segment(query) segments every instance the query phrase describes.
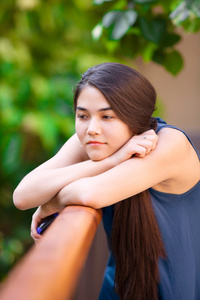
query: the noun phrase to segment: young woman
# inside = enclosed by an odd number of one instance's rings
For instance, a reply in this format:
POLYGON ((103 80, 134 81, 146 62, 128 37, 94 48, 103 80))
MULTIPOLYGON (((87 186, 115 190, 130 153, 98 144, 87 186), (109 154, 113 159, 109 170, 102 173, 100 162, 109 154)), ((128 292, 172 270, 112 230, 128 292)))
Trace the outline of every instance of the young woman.
POLYGON ((152 117, 155 106, 156 94, 154 89, 148 80, 135 70, 125 65, 114 63, 105 63, 91 68, 83 75, 81 80, 76 87, 74 99, 74 106, 76 114, 76 134, 70 138, 54 157, 34 170, 24 178, 14 192, 14 203, 18 208, 23 209, 38 207, 33 217, 31 229, 32 236, 37 242, 41 237, 37 234, 36 229, 41 219, 56 212, 60 212, 66 205, 75 204, 89 206, 95 208, 103 208, 103 220, 111 251, 100 296, 101 300, 121 299, 126 300, 195 300, 200 299, 200 181, 200 167, 198 155, 188 136, 177 128, 168 125, 160 119, 152 117))

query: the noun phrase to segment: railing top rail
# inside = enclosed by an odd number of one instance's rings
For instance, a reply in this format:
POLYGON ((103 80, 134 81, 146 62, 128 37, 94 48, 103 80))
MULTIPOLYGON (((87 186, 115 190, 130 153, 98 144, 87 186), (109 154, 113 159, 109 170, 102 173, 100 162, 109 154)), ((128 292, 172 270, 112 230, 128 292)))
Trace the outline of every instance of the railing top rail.
POLYGON ((13 299, 18 300, 67 300, 72 298, 79 276, 84 264, 97 228, 100 222, 102 215, 101 210, 96 210, 88 207, 76 206, 68 206, 63 211, 56 219, 48 229, 37 246, 33 246, 32 248, 10 273, 6 282, 0 293, 0 300, 9 300, 13 299))

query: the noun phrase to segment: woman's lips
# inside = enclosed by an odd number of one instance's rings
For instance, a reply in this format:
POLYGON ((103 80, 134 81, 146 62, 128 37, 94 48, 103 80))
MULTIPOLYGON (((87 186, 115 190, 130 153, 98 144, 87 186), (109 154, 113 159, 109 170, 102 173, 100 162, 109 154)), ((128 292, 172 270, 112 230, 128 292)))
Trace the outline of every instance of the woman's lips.
POLYGON ((91 141, 93 140, 89 141, 88 140, 87 145, 91 145, 98 146, 106 144, 98 141, 91 141))

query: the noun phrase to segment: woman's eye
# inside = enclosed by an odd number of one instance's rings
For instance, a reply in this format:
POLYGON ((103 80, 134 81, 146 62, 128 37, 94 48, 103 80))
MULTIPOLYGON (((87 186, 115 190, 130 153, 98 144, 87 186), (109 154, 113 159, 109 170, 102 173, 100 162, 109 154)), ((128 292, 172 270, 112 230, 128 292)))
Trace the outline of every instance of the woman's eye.
POLYGON ((80 114, 76 116, 80 119, 86 119, 88 117, 86 115, 80 114))
POLYGON ((103 119, 112 119, 114 117, 106 115, 105 115, 104 114, 103 119))

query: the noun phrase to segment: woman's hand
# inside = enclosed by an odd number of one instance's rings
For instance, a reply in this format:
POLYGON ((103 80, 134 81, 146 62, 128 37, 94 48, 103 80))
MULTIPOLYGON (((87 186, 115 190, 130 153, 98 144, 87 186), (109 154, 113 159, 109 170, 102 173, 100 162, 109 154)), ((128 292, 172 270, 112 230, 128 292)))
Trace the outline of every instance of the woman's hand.
POLYGON ((62 206, 59 204, 58 197, 56 196, 53 198, 48 202, 43 205, 39 206, 35 212, 32 217, 31 230, 31 236, 34 240, 36 244, 37 243, 41 237, 41 235, 37 233, 37 228, 43 219, 55 213, 59 213, 63 210, 65 206, 62 206))
MULTIPOLYGON (((129 142, 131 143, 133 140, 137 145, 136 152, 133 154, 138 157, 143 157, 150 153, 151 151, 155 150, 158 140, 158 136, 153 129, 151 129, 139 135, 133 136, 133 137, 129 142)), ((131 150, 131 145, 130 147, 130 152, 131 150)))
POLYGON ((157 143, 158 139, 158 135, 156 134, 154 130, 151 129, 139 135, 136 135, 131 138, 125 145, 112 155, 112 158, 116 159, 117 164, 118 164, 130 158, 134 155, 137 157, 143 158, 156 148, 157 143))

